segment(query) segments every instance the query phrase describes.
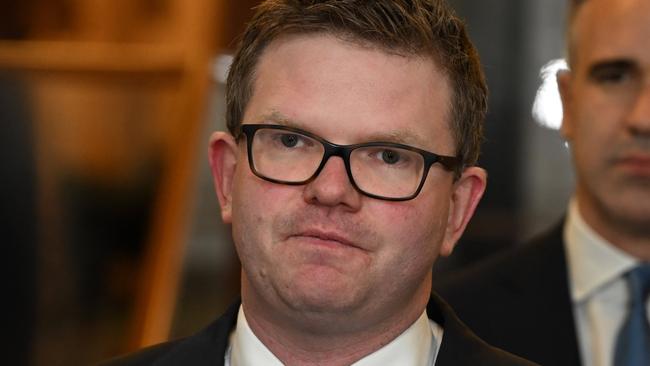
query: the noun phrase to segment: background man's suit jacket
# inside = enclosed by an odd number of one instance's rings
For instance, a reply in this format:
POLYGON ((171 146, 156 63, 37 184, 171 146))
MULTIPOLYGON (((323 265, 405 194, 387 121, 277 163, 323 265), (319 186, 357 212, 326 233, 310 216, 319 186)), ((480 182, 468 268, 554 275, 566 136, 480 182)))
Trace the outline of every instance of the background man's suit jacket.
POLYGON ((558 224, 550 231, 534 239, 530 243, 513 249, 489 259, 444 280, 438 279, 435 287, 443 298, 454 308, 460 319, 480 337, 490 344, 543 365, 564 366, 576 366, 581 364, 568 282, 567 265, 563 239, 563 224, 558 224))
MULTIPOLYGON (((144 349, 134 354, 107 362, 104 366, 136 366, 147 365, 166 366, 189 365, 194 366, 223 365, 230 332, 235 328, 239 304, 238 300, 221 317, 199 333, 184 339, 170 342, 144 349)), ((426 309, 430 317, 444 328, 443 340, 436 361, 436 366, 525 366, 534 364, 492 347, 488 345, 474 335, 466 326, 461 323, 447 304, 434 294, 426 309)))

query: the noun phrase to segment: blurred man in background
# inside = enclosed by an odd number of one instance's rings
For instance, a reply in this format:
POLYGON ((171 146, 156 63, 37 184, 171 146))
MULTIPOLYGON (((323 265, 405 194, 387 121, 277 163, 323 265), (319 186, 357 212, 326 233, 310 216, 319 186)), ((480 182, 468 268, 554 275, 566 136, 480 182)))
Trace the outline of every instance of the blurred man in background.
POLYGON ((313 1, 281 0, 262 3, 247 30, 233 62, 227 82, 227 122, 230 133, 216 131, 211 140, 210 159, 223 220, 232 224, 233 239, 242 264, 241 297, 225 314, 206 329, 186 339, 147 349, 116 364, 197 365, 350 365, 525 365, 530 363, 482 343, 454 315, 450 308, 431 291, 432 265, 438 256, 450 254, 482 195, 486 180, 485 170, 476 167, 486 106, 486 89, 478 58, 461 22, 443 0, 313 1))
POLYGON ((468 270, 440 285, 439 289, 466 323, 487 341, 514 353, 545 365, 627 365, 650 366, 650 334, 648 321, 650 282, 650 59, 650 2, 646 0, 586 0, 571 2, 568 42, 570 71, 561 72, 558 77, 564 110, 562 133, 571 148, 577 180, 574 196, 563 221, 531 243, 499 256, 468 270))

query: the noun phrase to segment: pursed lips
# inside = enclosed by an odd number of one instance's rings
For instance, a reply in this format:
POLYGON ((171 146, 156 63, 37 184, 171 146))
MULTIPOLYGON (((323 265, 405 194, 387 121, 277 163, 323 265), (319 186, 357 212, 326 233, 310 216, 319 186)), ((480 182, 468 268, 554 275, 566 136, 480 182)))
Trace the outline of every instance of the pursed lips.
POLYGON ((650 170, 650 153, 629 153, 627 154, 623 154, 615 159, 615 164, 627 167, 644 170, 650 170))
POLYGON ((308 229, 289 236, 289 238, 303 238, 315 240, 316 242, 320 241, 326 245, 337 245, 360 249, 364 250, 353 242, 353 241, 338 233, 330 231, 324 231, 312 229, 308 229))

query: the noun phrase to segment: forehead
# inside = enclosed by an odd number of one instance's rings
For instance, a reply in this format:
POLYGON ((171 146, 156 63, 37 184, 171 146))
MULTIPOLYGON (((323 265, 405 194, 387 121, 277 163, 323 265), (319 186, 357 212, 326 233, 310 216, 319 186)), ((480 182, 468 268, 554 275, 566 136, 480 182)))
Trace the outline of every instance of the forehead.
POLYGON ((650 1, 646 0, 587 0, 577 11, 571 27, 571 46, 574 50, 575 62, 578 66, 585 63, 589 64, 597 60, 612 59, 626 59, 633 60, 639 63, 650 65, 650 47, 646 44, 650 36, 650 1))
POLYGON ((342 34, 315 33, 309 34, 283 35, 272 41, 266 48, 258 61, 257 70, 267 70, 267 76, 280 76, 283 69, 290 68, 290 75, 291 79, 308 78, 317 78, 321 81, 328 79, 334 79, 341 74, 348 73, 344 76, 351 81, 361 82, 379 78, 384 79, 396 78, 403 83, 412 83, 416 80, 423 81, 422 85, 431 85, 437 83, 437 87, 448 86, 446 74, 439 66, 433 55, 424 54, 420 55, 413 55, 397 50, 388 50, 380 46, 342 34), (324 69, 331 73, 331 78, 317 74, 324 69), (423 76, 427 76, 427 80, 421 80, 423 76))
POLYGON ((278 111, 292 124, 322 135, 336 143, 354 143, 380 133, 392 136, 403 135, 405 131, 414 136, 418 136, 423 148, 431 147, 427 140, 434 135, 449 134, 450 86, 446 76, 430 57, 408 56, 394 54, 324 34, 287 36, 273 41, 264 52, 257 65, 252 97, 246 109, 244 118, 246 122, 259 121, 265 116, 278 111), (346 140, 331 140, 343 135, 346 140))

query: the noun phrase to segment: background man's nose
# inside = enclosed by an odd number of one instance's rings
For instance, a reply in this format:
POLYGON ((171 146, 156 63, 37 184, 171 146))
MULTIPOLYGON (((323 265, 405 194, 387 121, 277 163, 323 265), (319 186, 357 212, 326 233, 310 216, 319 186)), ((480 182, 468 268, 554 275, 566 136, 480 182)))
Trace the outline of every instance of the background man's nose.
POLYGON ((631 131, 635 135, 643 135, 650 138, 650 82, 646 82, 644 86, 640 89, 638 94, 632 103, 630 112, 627 118, 627 124, 631 131))

